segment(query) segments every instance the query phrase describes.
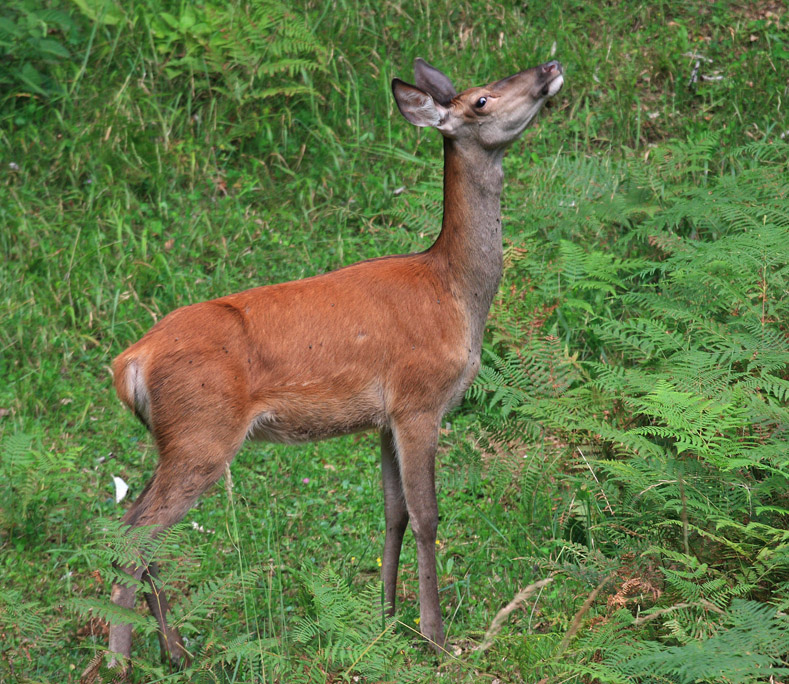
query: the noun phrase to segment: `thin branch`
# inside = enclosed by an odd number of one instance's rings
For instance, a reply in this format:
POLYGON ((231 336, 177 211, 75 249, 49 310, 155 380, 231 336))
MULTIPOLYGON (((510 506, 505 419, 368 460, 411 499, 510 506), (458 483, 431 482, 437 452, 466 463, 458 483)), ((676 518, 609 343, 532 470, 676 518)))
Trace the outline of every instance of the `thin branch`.
POLYGON ((595 589, 591 592, 582 606, 575 615, 569 628, 558 648, 557 654, 561 654, 567 647, 579 629, 584 616, 588 611, 604 586, 616 575, 616 571, 613 571, 595 587, 595 589))
POLYGON ((601 484, 594 471, 581 450, 580 447, 576 447, 578 452, 581 456, 591 473, 595 481, 598 485, 601 493, 606 503, 606 508, 609 513, 613 514, 614 512, 612 507, 609 501, 601 484))
POLYGON ((530 585, 521 590, 508 604, 497 613, 485 635, 482 643, 473 650, 486 651, 493 643, 493 639, 500 631, 508 616, 536 591, 542 589, 553 581, 553 577, 551 576, 530 585))
POLYGON ((725 614, 725 612, 710 602, 704 599, 694 602, 686 602, 680 603, 658 610, 653 613, 635 618, 633 626, 640 626, 667 613, 677 610, 690 607, 702 606, 719 614, 725 614))

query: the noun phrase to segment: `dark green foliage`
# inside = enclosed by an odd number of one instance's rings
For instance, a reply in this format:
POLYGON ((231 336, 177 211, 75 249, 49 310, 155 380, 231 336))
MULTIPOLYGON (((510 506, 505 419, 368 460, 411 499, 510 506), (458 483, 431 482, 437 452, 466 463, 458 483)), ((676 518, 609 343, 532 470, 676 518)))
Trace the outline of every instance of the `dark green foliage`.
POLYGON ((641 652, 619 666, 628 677, 656 677, 682 684, 697 682, 730 682, 739 684, 785 677, 789 672, 784 659, 789 651, 789 624, 784 616, 777 615, 775 609, 760 603, 735 599, 714 634, 707 639, 690 642, 681 646, 665 647, 656 643, 640 643, 638 648, 641 652))
MULTIPOLYGON (((662 577, 648 580, 664 592, 660 604, 683 603, 663 622, 664 636, 683 645, 675 647, 654 646, 655 654, 628 661, 629 676, 650 674, 662 681, 752 681, 780 663, 786 627, 784 617, 764 618, 769 606, 736 600, 747 595, 774 603, 786 600, 779 587, 789 570, 787 521, 789 517, 789 413, 787 405, 789 346, 784 325, 789 316, 787 255, 789 251, 789 200, 784 172, 789 153, 786 146, 751 146, 730 153, 727 174, 705 180, 703 191, 690 182, 697 170, 718 160, 717 147, 706 143, 660 149, 648 163, 633 161, 617 169, 619 192, 626 197, 616 221, 629 227, 626 234, 587 250, 568 242, 534 244, 538 253, 513 254, 510 278, 531 277, 548 315, 536 321, 528 339, 505 333, 490 351, 474 392, 487 394, 485 424, 498 441, 540 439, 548 431, 566 442, 566 467, 575 472, 564 534, 612 558, 645 553, 659 562, 662 577), (729 622, 710 621, 708 606, 726 611, 729 622), (552 271, 536 274, 531 264, 552 262, 552 271), (763 633, 747 628, 762 615, 763 633), (649 258, 630 256, 640 243, 649 258), (649 549, 637 539, 654 539, 649 549)), ((506 331, 530 322, 501 311, 498 326, 506 331)), ((642 562, 627 561, 627 574, 646 572, 642 562)), ((585 211, 609 215, 613 201, 585 211)), ((560 223, 562 209, 555 205, 553 222, 560 223)), ((623 654, 618 641, 608 651, 623 654)))
POLYGON ((74 475, 82 448, 76 445, 62 451, 48 451, 39 447, 31 435, 19 432, 6 435, 0 443, 0 527, 9 530, 14 538, 14 543, 23 547, 41 534, 40 519, 56 516, 63 503, 62 494, 58 491, 64 479, 74 475))
POLYGON ((380 587, 376 582, 359 591, 353 589, 328 567, 316 576, 311 574, 304 577, 303 584, 311 604, 307 614, 295 624, 292 637, 304 652, 305 669, 301 677, 294 672, 289 681, 325 682, 325 668, 342 673, 345 680, 355 673, 366 681, 419 681, 431 672, 423 667, 409 667, 409 660, 405 655, 409 645, 408 639, 396 631, 396 621, 391 618, 383 618, 380 587))
POLYGON ((90 28, 74 16, 66 2, 43 3, 30 0, 8 0, 0 10, 0 98, 0 102, 8 107, 8 98, 19 98, 24 102, 36 97, 49 98, 65 94, 70 71, 76 67, 76 56, 73 51, 84 38, 84 32, 90 28))
POLYGON ((48 608, 37 601, 31 601, 25 600, 24 594, 20 591, 8 588, 0 589, 0 630, 6 637, 0 651, 4 655, 8 655, 17 649, 32 648, 53 648, 63 639, 64 623, 62 619, 53 619, 48 608))
POLYGON ((156 557, 195 662, 184 674, 158 665, 155 625, 139 604, 130 619, 138 626, 132 657, 137 681, 408 681, 605 682, 764 681, 785 679, 785 614, 789 612, 787 462, 787 246, 786 15, 781 3, 671 2, 654 3, 319 2, 169 2, 162 0, 9 0, 0 14, 0 681, 66 681, 105 649, 112 564, 156 557), (402 122, 391 99, 390 77, 408 78, 417 55, 446 70, 461 89, 556 56, 566 66, 566 88, 505 160, 505 278, 491 317, 480 380, 443 434, 439 452, 439 581, 452 654, 439 664, 410 637, 417 620, 416 561, 410 535, 404 547, 396 622, 382 620, 377 584, 384 526, 375 436, 357 436, 304 447, 245 446, 233 464, 235 495, 217 487, 168 535, 128 534, 118 521, 129 501, 114 502, 111 475, 123 477, 136 497, 154 467, 155 453, 143 429, 112 397, 108 367, 112 357, 174 307, 258 285, 313 275, 360 259, 425 249, 439 228, 442 194, 439 140, 402 122), (523 588, 554 571, 554 582, 510 614, 488 651, 474 651, 499 610, 523 588))

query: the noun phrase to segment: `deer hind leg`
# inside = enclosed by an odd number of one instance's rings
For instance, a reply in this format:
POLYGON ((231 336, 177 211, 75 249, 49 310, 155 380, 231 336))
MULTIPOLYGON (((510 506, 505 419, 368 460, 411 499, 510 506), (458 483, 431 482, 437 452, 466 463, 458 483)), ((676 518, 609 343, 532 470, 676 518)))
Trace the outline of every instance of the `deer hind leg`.
POLYGON ((143 576, 143 580, 147 580, 151 587, 151 592, 145 592, 144 596, 148 606, 155 618, 159 627, 158 635, 162 659, 174 666, 188 665, 190 661, 189 654, 184 645, 183 639, 176 628, 167 624, 166 616, 169 605, 164 589, 159 578, 158 565, 154 562, 150 562, 143 576))
MULTIPOLYGON (((183 438, 180 444, 160 445, 160 462, 153 477, 122 520, 132 526, 155 525, 160 532, 181 520, 202 493, 219 479, 240 445, 244 435, 242 429, 237 439, 210 441, 193 433, 189 439, 183 438)), ((146 593, 146 600, 159 625, 159 636, 163 659, 176 666, 186 663, 188 656, 179 633, 167 624, 166 615, 169 605, 167 599, 157 581, 157 572, 148 559, 142 559, 135 566, 118 568, 138 582, 145 579, 151 584, 151 591, 146 593)), ((111 622, 109 637, 109 651, 129 659, 131 651, 132 626, 127 623, 111 622)), ((125 584, 121 581, 114 584, 111 596, 112 603, 122 608, 133 609, 137 584, 125 584)))
POLYGON ((391 617, 394 613, 396 594, 396 585, 401 547, 409 517, 404 495, 392 432, 384 429, 381 433, 381 462, 386 528, 382 567, 382 573, 386 611, 391 617))
POLYGON ((395 426, 394 433, 403 492, 410 522, 417 546, 418 571, 419 575, 420 629, 429 640, 437 651, 444 647, 444 633, 438 594, 436 563, 436 546, 438 514, 435 486, 435 459, 438 435, 438 418, 423 417, 401 422, 395 426))

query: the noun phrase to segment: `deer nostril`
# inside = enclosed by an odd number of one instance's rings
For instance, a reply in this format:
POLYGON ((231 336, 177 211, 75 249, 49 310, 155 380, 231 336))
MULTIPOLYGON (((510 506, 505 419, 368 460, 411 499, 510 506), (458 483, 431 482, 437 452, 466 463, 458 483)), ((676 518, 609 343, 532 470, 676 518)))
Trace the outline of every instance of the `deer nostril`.
POLYGON ((541 71, 545 74, 549 74, 556 70, 561 71, 560 63, 556 59, 541 65, 541 71))

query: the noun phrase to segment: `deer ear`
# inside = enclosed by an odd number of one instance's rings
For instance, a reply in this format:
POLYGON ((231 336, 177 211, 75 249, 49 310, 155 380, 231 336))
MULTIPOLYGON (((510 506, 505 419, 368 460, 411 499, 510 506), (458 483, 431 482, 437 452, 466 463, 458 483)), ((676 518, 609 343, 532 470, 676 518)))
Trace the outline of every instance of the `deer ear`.
POLYGON ((433 97, 422 89, 410 85, 399 79, 395 78, 392 82, 392 91, 400 111, 407 120, 418 127, 439 127, 446 118, 449 110, 435 101, 433 97))
POLYGON ((446 106, 457 94, 455 87, 447 76, 439 70, 431 65, 421 58, 417 58, 414 63, 415 81, 416 86, 428 93, 440 104, 446 106))

